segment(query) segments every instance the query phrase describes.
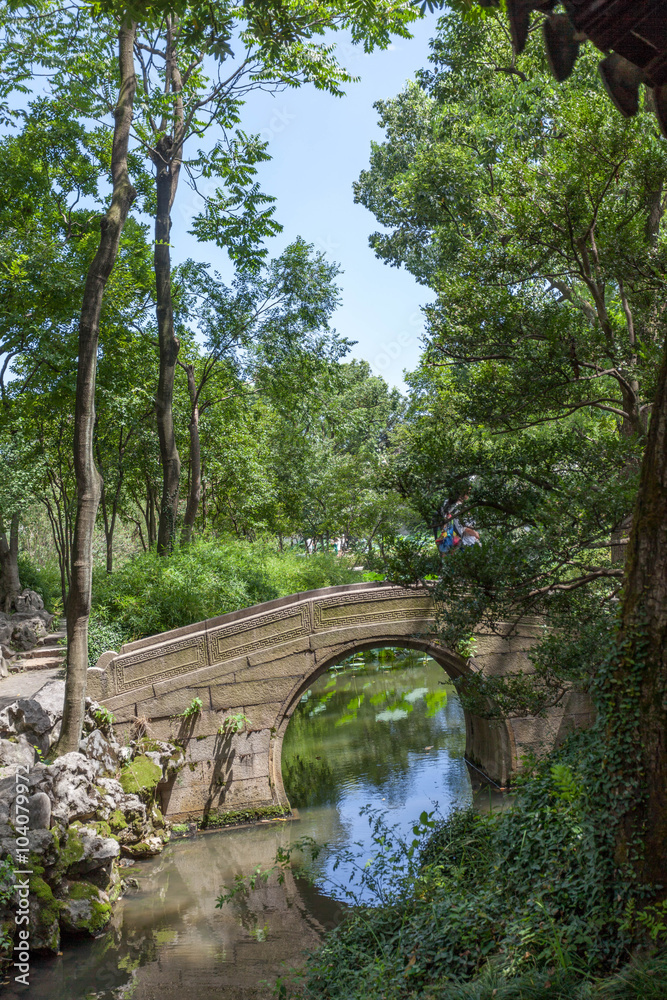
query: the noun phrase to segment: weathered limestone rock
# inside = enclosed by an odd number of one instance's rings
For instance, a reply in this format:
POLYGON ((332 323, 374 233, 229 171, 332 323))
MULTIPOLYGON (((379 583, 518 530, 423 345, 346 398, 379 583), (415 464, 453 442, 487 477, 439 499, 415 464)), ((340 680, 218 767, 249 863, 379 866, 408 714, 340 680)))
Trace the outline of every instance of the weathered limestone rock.
POLYGON ((106 775, 114 775, 118 768, 118 745, 115 740, 113 742, 104 736, 100 730, 95 730, 80 742, 80 750, 88 759, 96 761, 100 766, 100 773, 106 775))
MULTIPOLYGON (((25 765, 31 767, 35 762, 36 755, 33 744, 29 743, 25 735, 21 734, 15 740, 0 739, 0 768, 14 767, 16 765, 25 765)), ((0 769, 0 776, 4 772, 0 769)))
POLYGON ((103 931, 111 916, 112 910, 109 894, 89 882, 83 881, 67 881, 63 885, 59 894, 60 898, 59 912, 61 928, 70 933, 95 935, 103 931))
POLYGON ((57 954, 60 948, 60 935, 59 906, 51 888, 42 876, 34 873, 30 878, 30 938, 31 950, 38 952, 57 954))
POLYGON ((54 725, 62 719, 65 689, 65 680, 53 679, 44 684, 40 689, 31 696, 31 700, 36 701, 48 715, 54 725))
MULTIPOLYGON (((14 650, 10 651, 13 656, 15 650, 26 651, 34 647, 40 638, 46 635, 51 629, 54 616, 45 610, 41 596, 34 591, 25 590, 16 599, 16 612, 9 614, 4 612, 0 612, 0 645, 6 647, 13 646, 14 650)), ((3 652, 4 660, 12 657, 3 652)))
MULTIPOLYGON (((63 682, 47 684, 31 699, 19 699, 0 713, 0 763, 0 825, 0 860, 17 855, 17 827, 27 813, 28 850, 33 871, 29 884, 31 950, 54 954, 61 948, 61 932, 97 934, 107 925, 113 902, 121 895, 123 883, 114 866, 121 852, 141 857, 159 853, 170 837, 162 814, 153 801, 156 787, 183 764, 182 750, 168 743, 139 741, 122 749, 95 702, 88 700, 81 752, 67 753, 51 764, 35 761, 34 744, 48 745, 53 732, 59 728, 62 712, 63 682), (132 766, 133 757, 139 759, 134 775, 150 771, 151 781, 137 783, 138 794, 125 790, 119 780, 122 767, 132 766), (17 804, 17 772, 29 790, 28 798, 17 804), (17 767, 30 768, 25 778, 17 767), (103 729, 95 728, 102 721, 103 729)), ((15 927, 12 908, 0 912, 0 926, 12 937, 15 927)))
POLYGON ((50 766, 38 765, 31 771, 30 784, 37 791, 44 791, 49 797, 52 803, 52 818, 64 827, 76 821, 92 819, 101 803, 101 797, 95 786, 101 770, 100 765, 97 761, 87 759, 82 753, 71 752, 60 757, 50 766))
POLYGON ((15 600, 15 605, 17 613, 27 613, 44 610, 44 603, 42 597, 36 592, 26 588, 15 600))
POLYGON ((51 715, 33 698, 19 698, 0 712, 0 737, 6 739, 24 734, 29 743, 44 755, 51 745, 51 735, 54 728, 54 721, 51 715))
POLYGON ((0 644, 3 648, 3 656, 4 654, 4 648, 8 647, 10 641, 13 628, 12 620, 12 616, 3 612, 0 612, 0 644))
POLYGON ((147 837, 142 841, 126 845, 123 849, 123 853, 130 857, 139 858, 153 856, 158 854, 164 849, 164 840, 155 834, 147 837))
POLYGON ((68 860, 67 871, 69 875, 84 875, 96 870, 102 869, 106 874, 110 874, 113 860, 120 855, 120 845, 116 839, 99 832, 99 825, 74 825, 68 829, 66 841, 61 855, 68 860))
POLYGON ((26 651, 32 649, 37 643, 40 638, 48 634, 48 630, 43 618, 37 615, 32 615, 28 617, 20 616, 14 616, 14 622, 11 634, 11 643, 14 648, 20 651, 26 651))
POLYGON ((31 831, 44 830, 49 830, 51 822, 51 800, 45 792, 38 791, 29 798, 29 826, 31 831))

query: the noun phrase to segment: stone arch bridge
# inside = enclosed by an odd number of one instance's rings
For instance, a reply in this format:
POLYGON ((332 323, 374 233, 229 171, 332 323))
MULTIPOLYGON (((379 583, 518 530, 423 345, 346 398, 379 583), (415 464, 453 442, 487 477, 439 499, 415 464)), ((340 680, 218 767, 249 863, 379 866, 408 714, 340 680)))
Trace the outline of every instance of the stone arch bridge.
MULTIPOLYGON (((426 589, 404 589, 387 584, 361 583, 300 593, 124 645, 119 652, 106 652, 88 672, 88 694, 112 711, 119 735, 129 732, 139 719, 149 720, 151 733, 158 739, 184 738, 188 764, 168 786, 160 787, 164 814, 176 821, 212 813, 288 805, 281 774, 281 746, 288 722, 303 693, 326 668, 359 650, 386 646, 400 646, 422 650, 436 660, 452 680, 472 671, 503 675, 531 668, 526 653, 539 634, 539 623, 526 623, 509 633, 509 627, 476 635, 476 657, 468 661, 437 643, 434 631, 434 605, 426 589), (241 712, 250 720, 241 732, 231 735, 218 732, 226 717, 241 712), (196 697, 202 701, 202 711, 187 718, 181 715, 196 697)), ((520 717, 487 720, 466 713, 466 757, 498 785, 507 786, 520 767, 521 757, 530 750, 539 754, 562 739, 567 731, 590 722, 590 706, 583 696, 571 691, 562 704, 544 719, 520 717)))

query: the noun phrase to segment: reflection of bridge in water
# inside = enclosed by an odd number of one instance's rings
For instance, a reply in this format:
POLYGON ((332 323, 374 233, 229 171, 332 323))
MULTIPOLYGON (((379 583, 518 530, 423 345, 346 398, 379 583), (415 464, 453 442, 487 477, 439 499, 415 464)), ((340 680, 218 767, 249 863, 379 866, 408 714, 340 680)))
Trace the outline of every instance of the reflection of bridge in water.
MULTIPOLYGON (((438 662, 452 679, 480 670, 489 675, 505 675, 532 668, 525 654, 540 632, 537 624, 520 624, 510 635, 481 633, 476 636, 477 655, 468 662, 434 640, 434 604, 425 589, 406 589, 378 583, 363 583, 301 593, 124 645, 118 653, 106 652, 88 673, 88 693, 114 713, 117 731, 128 732, 137 718, 149 720, 155 738, 186 737, 188 764, 162 795, 165 813, 174 820, 208 813, 288 804, 281 776, 281 742, 293 711, 310 684, 330 666, 359 650, 396 645, 421 650, 438 662), (231 736, 218 732, 226 716, 242 712, 249 720, 244 731, 231 736), (188 719, 177 718, 198 697, 202 703, 202 711, 188 719)), ((508 786, 526 752, 540 753, 557 743, 570 729, 590 722, 590 706, 583 695, 571 691, 545 718, 517 717, 487 720, 466 712, 466 757, 497 784, 508 786)))

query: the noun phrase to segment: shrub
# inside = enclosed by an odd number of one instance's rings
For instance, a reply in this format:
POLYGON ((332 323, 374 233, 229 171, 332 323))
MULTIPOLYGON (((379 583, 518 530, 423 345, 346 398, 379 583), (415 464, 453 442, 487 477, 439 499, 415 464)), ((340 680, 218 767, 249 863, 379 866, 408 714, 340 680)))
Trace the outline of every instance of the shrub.
POLYGON ((56 563, 40 566, 23 556, 19 556, 18 562, 19 568, 19 575, 22 587, 30 589, 40 594, 44 602, 45 608, 52 613, 62 613, 62 604, 61 585, 59 569, 56 563))
POLYGON ((110 650, 118 651, 123 644, 136 636, 127 632, 118 621, 109 621, 105 610, 93 609, 89 618, 88 633, 88 648, 89 666, 94 667, 102 653, 110 650))
MULTIPOLYGON (((376 895, 376 905, 357 905, 309 959, 305 972, 307 997, 338 1000, 423 997, 472 998, 630 997, 653 994, 634 993, 628 983, 652 982, 653 970, 647 966, 620 968, 638 943, 664 946, 664 933, 650 941, 638 922, 628 917, 642 902, 615 867, 607 833, 610 825, 587 791, 592 771, 599 769, 600 737, 594 730, 574 736, 523 780, 514 807, 493 816, 476 815, 472 810, 455 813, 421 840, 418 870, 414 870, 410 848, 396 840, 388 828, 377 827, 377 859, 389 859, 396 889, 376 895), (593 984, 599 975, 610 975, 608 990, 593 984)), ((377 884, 392 885, 385 872, 377 884)))
POLYGON ((91 632, 95 658, 103 651, 134 639, 159 633, 297 592, 358 581, 362 575, 351 568, 350 562, 329 553, 319 553, 306 557, 291 549, 281 553, 269 542, 248 543, 235 539, 197 541, 167 557, 159 557, 153 552, 142 554, 127 562, 115 574, 96 573, 94 578, 91 632))

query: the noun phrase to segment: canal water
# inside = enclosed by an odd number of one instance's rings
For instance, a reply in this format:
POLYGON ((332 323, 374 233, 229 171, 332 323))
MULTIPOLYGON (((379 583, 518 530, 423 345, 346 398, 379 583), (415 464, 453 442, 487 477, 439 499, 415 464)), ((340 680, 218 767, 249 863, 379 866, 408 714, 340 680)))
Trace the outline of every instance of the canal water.
POLYGON ((355 864, 362 866, 375 851, 365 807, 382 811, 397 835, 412 837, 412 824, 423 811, 444 815, 471 802, 474 794, 464 758, 465 729, 462 705, 442 669, 433 660, 408 650, 373 650, 333 668, 312 685, 291 720, 284 741, 282 766, 285 788, 299 819, 205 834, 170 843, 161 856, 124 869, 134 884, 118 905, 110 928, 99 940, 65 941, 63 955, 49 960, 33 958, 30 988, 6 986, 3 996, 47 1000, 247 1000, 271 998, 276 978, 301 962, 304 951, 315 947, 324 928, 333 927, 342 917, 350 889, 364 898, 364 890, 355 876, 355 864), (304 835, 327 845, 314 862, 305 858, 316 881, 312 884, 294 863, 281 886, 274 877, 248 895, 216 908, 216 898, 240 876, 272 865, 278 847, 288 847, 304 835), (353 851, 359 860, 335 863, 341 851, 353 851))

